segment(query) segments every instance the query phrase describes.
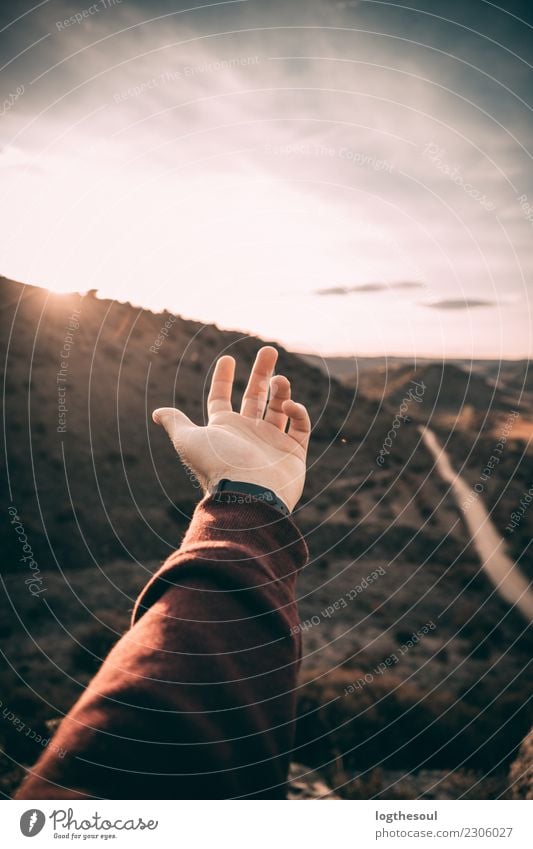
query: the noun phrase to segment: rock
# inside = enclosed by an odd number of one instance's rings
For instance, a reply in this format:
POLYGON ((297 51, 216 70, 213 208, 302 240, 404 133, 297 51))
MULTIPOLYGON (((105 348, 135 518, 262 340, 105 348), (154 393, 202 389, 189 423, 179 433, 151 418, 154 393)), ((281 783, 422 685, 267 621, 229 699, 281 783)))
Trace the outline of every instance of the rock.
POLYGON ((509 781, 512 798, 516 800, 529 800, 533 799, 533 727, 521 744, 517 757, 511 766, 509 774, 509 781))
POLYGON ((417 771, 390 770, 382 772, 382 789, 378 798, 390 799, 445 800, 453 800, 457 799, 474 800, 509 798, 507 794, 507 776, 503 770, 488 776, 479 770, 461 768, 452 770, 440 769, 425 769, 417 771))
POLYGON ((288 800, 340 800, 340 797, 331 790, 322 777, 315 771, 301 764, 295 763, 291 763, 289 770, 289 787, 287 797, 288 800))

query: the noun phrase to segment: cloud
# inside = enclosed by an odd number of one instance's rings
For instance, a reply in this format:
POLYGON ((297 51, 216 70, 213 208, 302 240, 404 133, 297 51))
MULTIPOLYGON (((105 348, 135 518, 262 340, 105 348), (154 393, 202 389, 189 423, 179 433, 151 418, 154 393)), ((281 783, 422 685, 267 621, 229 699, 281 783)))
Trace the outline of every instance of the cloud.
POLYGON ((345 287, 331 287, 327 288, 315 290, 315 294, 323 296, 332 295, 345 295, 349 294, 350 290, 345 287))
POLYGON ((345 287, 340 286, 323 288, 316 290, 314 294, 321 295, 345 295, 361 293, 369 293, 393 290, 403 290, 419 288, 424 288, 424 284, 419 282, 411 281, 399 281, 392 283, 370 283, 353 286, 345 287))
POLYGON ((471 299, 444 299, 425 304, 423 305, 434 309, 451 310, 461 310, 479 307, 489 307, 497 306, 497 302, 493 300, 471 299))

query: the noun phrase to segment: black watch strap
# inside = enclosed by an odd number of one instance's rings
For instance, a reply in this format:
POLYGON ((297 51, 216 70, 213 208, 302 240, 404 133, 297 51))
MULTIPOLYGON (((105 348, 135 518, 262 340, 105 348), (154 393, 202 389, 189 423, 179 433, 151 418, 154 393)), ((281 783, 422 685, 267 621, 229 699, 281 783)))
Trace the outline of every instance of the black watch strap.
POLYGON ((290 512, 285 503, 270 489, 255 484, 227 479, 221 479, 215 486, 210 494, 216 499, 217 495, 224 492, 232 493, 236 495, 236 500, 232 503, 241 504, 246 504, 255 501, 263 501, 276 509, 285 516, 289 516, 290 512))

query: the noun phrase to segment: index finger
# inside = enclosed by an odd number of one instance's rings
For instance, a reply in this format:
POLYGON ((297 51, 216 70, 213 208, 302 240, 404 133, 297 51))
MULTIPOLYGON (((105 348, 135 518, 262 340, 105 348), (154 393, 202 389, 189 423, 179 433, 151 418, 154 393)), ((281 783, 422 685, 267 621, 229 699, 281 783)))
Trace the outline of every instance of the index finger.
POLYGON ((207 401, 207 405, 208 417, 220 412, 232 412, 231 398, 235 369, 235 361, 233 357, 228 355, 223 355, 217 362, 214 369, 209 393, 207 401))

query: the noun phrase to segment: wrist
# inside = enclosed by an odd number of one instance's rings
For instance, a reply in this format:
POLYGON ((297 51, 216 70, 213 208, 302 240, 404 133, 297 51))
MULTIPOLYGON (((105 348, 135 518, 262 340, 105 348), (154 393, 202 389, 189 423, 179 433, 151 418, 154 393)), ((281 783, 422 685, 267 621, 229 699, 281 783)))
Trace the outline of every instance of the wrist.
POLYGON ((238 505, 249 504, 255 502, 265 503, 274 508, 283 515, 290 515, 291 505, 270 487, 261 482, 250 481, 246 475, 246 480, 237 480, 236 477, 230 478, 225 477, 219 479, 215 482, 211 481, 207 493, 216 500, 218 495, 220 500, 238 505))

